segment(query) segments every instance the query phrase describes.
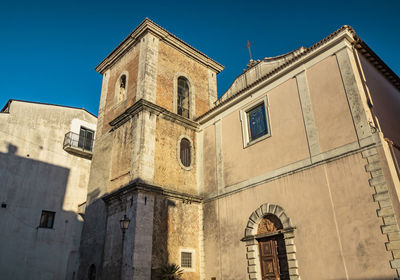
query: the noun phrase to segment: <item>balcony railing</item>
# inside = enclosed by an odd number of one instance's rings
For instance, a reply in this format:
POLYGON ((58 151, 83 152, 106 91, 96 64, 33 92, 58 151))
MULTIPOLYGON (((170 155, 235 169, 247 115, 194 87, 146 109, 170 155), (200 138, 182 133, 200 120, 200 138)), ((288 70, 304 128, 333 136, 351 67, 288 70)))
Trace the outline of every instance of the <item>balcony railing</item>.
POLYGON ((76 154, 78 154, 85 157, 90 158, 92 157, 93 144, 94 140, 92 134, 91 135, 85 134, 78 134, 73 132, 69 132, 65 134, 65 136, 63 146, 64 150, 76 154))

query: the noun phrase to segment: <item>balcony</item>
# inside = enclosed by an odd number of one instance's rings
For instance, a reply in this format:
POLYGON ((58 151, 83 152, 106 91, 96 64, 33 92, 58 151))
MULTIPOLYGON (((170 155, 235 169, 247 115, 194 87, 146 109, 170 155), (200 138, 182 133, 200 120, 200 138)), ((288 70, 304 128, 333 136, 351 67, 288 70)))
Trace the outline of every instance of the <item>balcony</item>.
POLYGON ((65 134, 65 136, 63 146, 64 150, 72 154, 80 156, 86 158, 91 159, 92 157, 92 153, 94 140, 93 137, 93 133, 81 133, 79 134, 71 132, 69 132, 65 134))

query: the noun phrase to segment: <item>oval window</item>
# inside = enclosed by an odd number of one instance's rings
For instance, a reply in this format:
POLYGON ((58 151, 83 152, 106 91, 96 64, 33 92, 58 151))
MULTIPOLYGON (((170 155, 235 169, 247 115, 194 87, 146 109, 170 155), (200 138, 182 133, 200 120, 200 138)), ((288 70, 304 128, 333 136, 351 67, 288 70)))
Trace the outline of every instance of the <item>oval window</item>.
POLYGON ((180 143, 180 158, 181 162, 185 167, 189 167, 191 164, 191 145, 189 140, 185 138, 183 138, 180 143))

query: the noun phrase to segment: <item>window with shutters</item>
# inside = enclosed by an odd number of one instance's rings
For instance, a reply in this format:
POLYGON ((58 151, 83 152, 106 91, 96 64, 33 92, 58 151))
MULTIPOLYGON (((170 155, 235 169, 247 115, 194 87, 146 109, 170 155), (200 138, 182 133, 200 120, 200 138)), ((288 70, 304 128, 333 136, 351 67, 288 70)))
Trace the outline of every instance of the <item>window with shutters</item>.
POLYGON ((53 228, 54 222, 55 212, 49 211, 47 211, 43 210, 41 215, 39 227, 42 228, 53 228))

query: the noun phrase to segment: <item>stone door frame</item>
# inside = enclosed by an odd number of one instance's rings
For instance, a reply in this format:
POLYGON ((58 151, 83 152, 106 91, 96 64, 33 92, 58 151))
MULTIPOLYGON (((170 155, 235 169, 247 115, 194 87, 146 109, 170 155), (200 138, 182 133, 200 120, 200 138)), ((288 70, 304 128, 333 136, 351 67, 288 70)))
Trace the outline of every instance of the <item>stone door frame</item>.
POLYGON ((246 246, 247 269, 249 280, 262 280, 261 272, 261 268, 259 256, 259 249, 257 238, 273 236, 279 234, 283 234, 286 250, 290 280, 300 280, 298 269, 298 264, 296 256, 296 248, 294 240, 295 234, 294 236, 295 227, 291 224, 291 220, 286 214, 283 208, 277 205, 266 203, 256 209, 250 216, 245 230, 245 234, 241 241, 245 242, 246 246), (283 229, 269 234, 257 235, 258 226, 262 219, 269 214, 275 215, 282 223, 283 229))

